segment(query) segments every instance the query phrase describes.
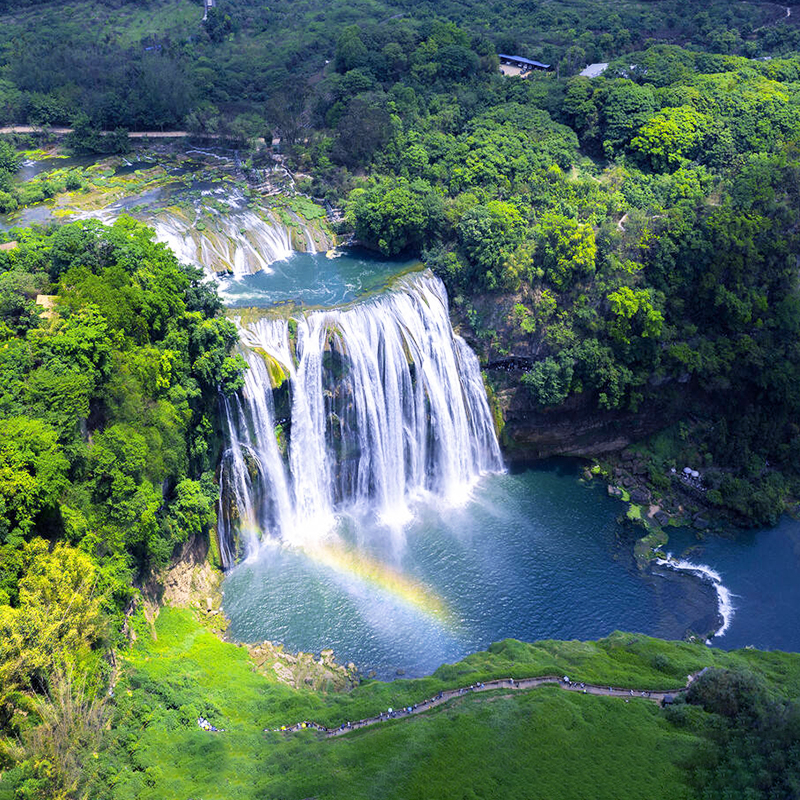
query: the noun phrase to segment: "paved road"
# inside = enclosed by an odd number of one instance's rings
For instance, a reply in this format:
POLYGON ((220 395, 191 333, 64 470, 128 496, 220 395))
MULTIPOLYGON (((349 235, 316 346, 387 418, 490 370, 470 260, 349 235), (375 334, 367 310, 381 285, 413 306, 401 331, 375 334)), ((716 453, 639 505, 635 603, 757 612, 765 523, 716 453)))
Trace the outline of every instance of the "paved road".
POLYGON ((567 691, 604 696, 618 697, 628 699, 637 696, 660 704, 667 695, 673 695, 686 691, 694 676, 690 676, 686 686, 674 689, 651 691, 636 690, 566 681, 554 675, 517 680, 509 678, 474 684, 468 687, 444 691, 434 697, 409 707, 382 712, 379 716, 353 722, 346 722, 337 727, 329 728, 314 722, 304 721, 275 730, 288 733, 308 729, 316 730, 330 737, 342 735, 358 729, 395 719, 423 713, 459 697, 472 693, 486 692, 501 689, 517 691, 525 691, 547 684, 554 684, 567 691))
MULTIPOLYGON (((194 135, 187 131, 134 131, 127 134, 131 138, 182 138, 194 135)), ((14 126, 0 127, 0 134, 19 133, 42 133, 46 128, 32 126, 21 126, 14 126)), ((73 129, 65 127, 48 127, 47 132, 58 135, 66 135, 72 132, 73 129)), ((219 138, 218 135, 207 134, 203 134, 201 138, 219 138)), ((101 133, 106 134, 111 132, 104 131, 101 133)))

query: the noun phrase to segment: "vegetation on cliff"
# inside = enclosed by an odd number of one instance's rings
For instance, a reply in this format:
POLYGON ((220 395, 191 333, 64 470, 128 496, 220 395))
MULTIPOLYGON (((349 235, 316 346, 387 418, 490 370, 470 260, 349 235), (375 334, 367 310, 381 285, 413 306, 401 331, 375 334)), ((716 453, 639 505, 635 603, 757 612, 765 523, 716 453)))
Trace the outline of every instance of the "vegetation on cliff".
MULTIPOLYGON (((533 409, 549 409, 580 395, 588 411, 635 413, 656 401, 671 408, 671 419, 693 420, 690 435, 701 454, 689 464, 703 470, 710 504, 735 510, 738 520, 754 523, 772 522, 798 488, 800 440, 794 421, 800 411, 800 362, 793 340, 800 316, 797 268, 800 165, 795 149, 800 122, 800 61, 796 58, 761 61, 659 45, 618 58, 599 78, 536 76, 526 79, 500 77, 483 44, 452 25, 434 26, 399 75, 376 74, 366 56, 329 80, 331 88, 355 73, 371 76, 370 90, 356 95, 377 105, 379 91, 385 92, 385 127, 361 161, 372 176, 349 193, 348 216, 357 237, 388 254, 416 248, 445 280, 485 359, 503 369, 494 375, 499 384, 526 387, 533 409), (444 56, 456 47, 474 54, 448 73, 444 56)), ((653 463, 662 480, 683 463, 653 463)), ((352 50, 355 31, 339 42, 352 50)), ((337 160, 337 138, 330 143, 330 159, 337 160)), ((338 107, 332 93, 328 122, 338 107)))
MULTIPOLYGON (((218 392, 238 389, 244 362, 228 353, 237 336, 233 325, 219 315, 220 301, 197 269, 180 264, 165 246, 154 243, 152 230, 126 217, 107 227, 95 221, 13 231, 14 246, 0 251, 0 672, 0 767, 18 756, 12 743, 20 734, 24 744, 59 708, 58 704, 78 686, 91 706, 93 694, 107 684, 114 666, 104 655, 119 642, 124 613, 134 594, 132 582, 167 562, 176 546, 190 536, 205 534, 214 519, 215 420, 218 392)), ((49 768, 41 753, 28 764, 33 778, 44 780, 49 768)))

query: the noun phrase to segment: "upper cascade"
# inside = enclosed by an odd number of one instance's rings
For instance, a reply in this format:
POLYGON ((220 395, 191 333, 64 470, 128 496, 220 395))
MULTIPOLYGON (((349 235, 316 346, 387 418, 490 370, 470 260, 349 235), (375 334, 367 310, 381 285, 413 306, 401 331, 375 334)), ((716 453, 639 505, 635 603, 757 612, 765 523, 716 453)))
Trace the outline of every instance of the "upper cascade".
MULTIPOLYGON (((182 261, 204 266, 217 274, 228 274, 235 278, 261 271, 268 271, 273 262, 288 258, 293 251, 289 229, 277 219, 263 220, 252 211, 244 210, 223 215, 219 214, 203 223, 202 229, 189 225, 185 219, 168 212, 160 212, 152 221, 158 240, 167 244, 182 261)), ((315 252, 314 244, 307 232, 304 238, 309 252, 315 252)))
POLYGON ((332 236, 318 219, 310 220, 286 207, 270 208, 254 204, 241 192, 223 187, 216 190, 206 189, 197 196, 181 194, 179 190, 170 191, 165 187, 119 201, 87 215, 110 223, 121 215, 132 213, 154 227, 157 240, 169 246, 181 261, 201 266, 211 276, 239 279, 260 272, 271 273, 274 263, 287 260, 296 252, 315 253, 333 246, 332 236))
POLYGON ((311 312, 291 320, 270 315, 241 327, 240 334, 249 368, 241 395, 224 401, 229 443, 221 470, 220 535, 224 565, 255 551, 262 535, 293 543, 314 542, 335 526, 338 514, 374 515, 389 528, 396 528, 411 519, 410 503, 428 495, 450 503, 462 502, 479 475, 503 470, 502 461, 477 357, 451 327, 444 284, 427 271, 399 278, 391 291, 347 308, 311 312))

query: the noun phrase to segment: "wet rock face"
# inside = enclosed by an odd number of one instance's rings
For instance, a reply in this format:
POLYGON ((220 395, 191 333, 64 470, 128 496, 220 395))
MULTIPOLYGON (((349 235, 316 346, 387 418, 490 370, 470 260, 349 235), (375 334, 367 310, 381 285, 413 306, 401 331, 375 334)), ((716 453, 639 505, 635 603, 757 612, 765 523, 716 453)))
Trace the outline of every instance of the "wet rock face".
MULTIPOLYGON (((653 434, 685 416, 691 386, 677 387, 674 381, 667 381, 659 386, 656 398, 641 404, 636 413, 618 410, 604 411, 598 407, 596 397, 590 392, 571 396, 556 408, 543 408, 532 401, 529 391, 521 383, 521 378, 535 363, 553 353, 540 332, 531 335, 523 331, 513 311, 515 303, 534 301, 522 295, 501 295, 487 293, 469 297, 484 329, 496 332, 494 337, 478 336, 464 310, 455 304, 450 305, 455 327, 475 351, 494 390, 494 397, 503 427, 501 442, 505 458, 513 462, 523 462, 559 455, 585 457, 594 457, 618 451, 653 434), (502 342, 502 353, 496 346, 502 342)), ((633 468, 634 474, 645 474, 644 465, 633 468)), ((635 453, 629 452, 626 460, 635 461, 635 453)))
POLYGON ((506 458, 512 461, 533 460, 558 455, 589 457, 622 450, 629 445, 657 432, 679 417, 679 409, 669 404, 651 404, 635 413, 598 410, 592 399, 579 396, 571 397, 558 408, 544 409, 533 403, 527 391, 511 375, 497 376, 490 372, 490 377, 502 386, 495 394, 503 414, 504 424, 501 442, 506 458))

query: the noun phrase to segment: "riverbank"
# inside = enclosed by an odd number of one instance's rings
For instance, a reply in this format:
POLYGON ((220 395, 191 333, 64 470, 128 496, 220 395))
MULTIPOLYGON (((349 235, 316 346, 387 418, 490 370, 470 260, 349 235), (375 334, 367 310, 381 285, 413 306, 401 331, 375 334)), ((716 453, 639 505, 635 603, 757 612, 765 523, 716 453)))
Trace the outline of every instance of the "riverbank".
MULTIPOLYGON (((367 676, 386 680, 431 674, 442 662, 456 660, 505 636, 529 640, 545 637, 593 639, 621 626, 670 639, 692 637, 701 643, 721 627, 715 590, 696 576, 654 567, 638 569, 633 557, 637 528, 616 522, 625 508, 594 479, 588 484, 575 461, 560 460, 518 473, 483 477, 467 507, 451 510, 444 518, 424 503, 412 506, 416 520, 406 527, 400 561, 386 529, 367 527, 359 547, 347 538, 347 517, 340 532, 325 546, 294 547, 267 540, 260 554, 228 571, 222 593, 211 597, 201 588, 188 601, 188 591, 181 592, 181 604, 193 607, 207 626, 252 649, 261 670, 291 686, 350 685, 367 676)), ((171 573, 164 581, 175 584, 171 573)))

